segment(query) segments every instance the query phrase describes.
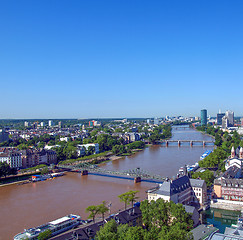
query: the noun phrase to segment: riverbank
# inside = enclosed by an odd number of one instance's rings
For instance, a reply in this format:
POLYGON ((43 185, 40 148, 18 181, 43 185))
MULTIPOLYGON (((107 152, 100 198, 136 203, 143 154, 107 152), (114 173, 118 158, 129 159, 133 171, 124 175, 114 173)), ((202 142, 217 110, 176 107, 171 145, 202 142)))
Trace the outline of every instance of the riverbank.
POLYGON ((228 210, 237 211, 243 211, 243 202, 237 201, 232 201, 220 199, 215 199, 211 201, 210 207, 212 208, 228 210))

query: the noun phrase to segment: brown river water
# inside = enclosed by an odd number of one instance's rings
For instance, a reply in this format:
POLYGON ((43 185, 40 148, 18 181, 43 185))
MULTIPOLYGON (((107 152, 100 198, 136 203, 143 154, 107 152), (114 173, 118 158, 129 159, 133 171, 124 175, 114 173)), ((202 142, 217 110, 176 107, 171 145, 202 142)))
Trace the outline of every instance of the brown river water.
MULTIPOLYGON (((84 211, 89 205, 93 205, 99 204, 103 201, 112 202, 111 211, 113 213, 125 207, 119 200, 117 196, 122 193, 132 190, 139 190, 138 196, 140 200, 145 199, 146 195, 145 191, 157 184, 144 182, 135 184, 132 180, 128 180, 90 175, 81 177, 80 173, 67 173, 65 176, 43 182, 31 183, 23 185, 12 185, 0 187, 0 240, 4 240, 13 239, 13 236, 25 229, 37 226, 71 213, 80 215, 85 220, 89 215, 84 211)), ((191 147, 186 143, 179 148, 176 144, 172 144, 167 148, 163 145, 152 146, 134 155, 100 165, 104 168, 114 170, 123 170, 134 169, 138 167, 149 172, 166 176, 171 177, 176 175, 180 167, 186 164, 194 164, 206 150, 214 148, 212 145, 204 148, 200 145, 191 147)), ((212 138, 192 129, 177 129, 173 130, 172 140, 212 140, 212 138)))

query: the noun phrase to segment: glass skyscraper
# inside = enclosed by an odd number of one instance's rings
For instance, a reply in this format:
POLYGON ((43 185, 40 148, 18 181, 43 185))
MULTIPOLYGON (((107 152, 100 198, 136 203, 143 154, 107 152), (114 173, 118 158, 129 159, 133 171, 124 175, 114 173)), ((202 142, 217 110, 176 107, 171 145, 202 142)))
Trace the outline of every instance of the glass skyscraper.
POLYGON ((208 110, 205 109, 201 110, 201 126, 205 125, 206 127, 207 123, 207 111, 208 110))

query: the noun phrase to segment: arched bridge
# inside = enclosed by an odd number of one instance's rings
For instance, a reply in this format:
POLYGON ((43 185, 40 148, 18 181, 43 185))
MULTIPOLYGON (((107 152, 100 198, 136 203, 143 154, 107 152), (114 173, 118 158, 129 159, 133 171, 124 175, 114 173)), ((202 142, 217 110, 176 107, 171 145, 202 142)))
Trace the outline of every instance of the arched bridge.
POLYGON ((214 141, 210 141, 198 140, 163 140, 155 142, 158 144, 162 144, 164 143, 166 147, 168 147, 170 143, 178 143, 176 144, 180 147, 182 144, 183 143, 187 143, 192 147, 194 145, 202 145, 204 147, 207 145, 214 145, 214 141))

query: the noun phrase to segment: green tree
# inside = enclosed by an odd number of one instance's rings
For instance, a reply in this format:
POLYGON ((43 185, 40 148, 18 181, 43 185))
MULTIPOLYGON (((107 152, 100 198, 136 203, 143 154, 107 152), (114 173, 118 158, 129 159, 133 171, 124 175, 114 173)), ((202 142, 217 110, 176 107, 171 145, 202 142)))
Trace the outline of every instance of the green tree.
POLYGON ((0 162, 0 177, 4 176, 5 177, 8 175, 10 175, 12 170, 11 171, 10 165, 6 162, 0 162))
POLYGON ((131 202, 131 195, 128 191, 127 193, 124 193, 120 195, 118 195, 118 197, 122 203, 123 201, 125 205, 125 211, 127 209, 127 205, 131 202))
POLYGON ((105 213, 106 213, 110 210, 109 209, 106 205, 106 202, 104 201, 103 200, 102 204, 98 205, 98 214, 101 214, 102 216, 103 221, 104 223, 104 219, 105 213))
POLYGON ((49 172, 49 171, 48 167, 44 167, 41 171, 41 174, 48 174, 49 172))
POLYGON ((108 222, 102 227, 100 229, 96 234, 95 239, 98 240, 118 240, 117 227, 117 225, 114 219, 112 219, 108 222))
POLYGON ((89 214, 88 218, 92 218, 94 223, 95 221, 95 217, 99 211, 99 207, 94 205, 92 205, 86 208, 86 212, 90 212, 90 216, 89 214))
POLYGON ((215 178, 214 176, 214 172, 211 171, 207 169, 208 170, 206 170, 203 172, 196 172, 192 174, 192 178, 196 179, 199 178, 203 180, 205 180, 205 181, 207 185, 207 187, 210 187, 212 185, 215 178))
POLYGON ((131 203, 133 207, 134 202, 138 200, 138 197, 135 195, 140 191, 132 191, 132 190, 128 192, 130 195, 129 200, 131 203))

